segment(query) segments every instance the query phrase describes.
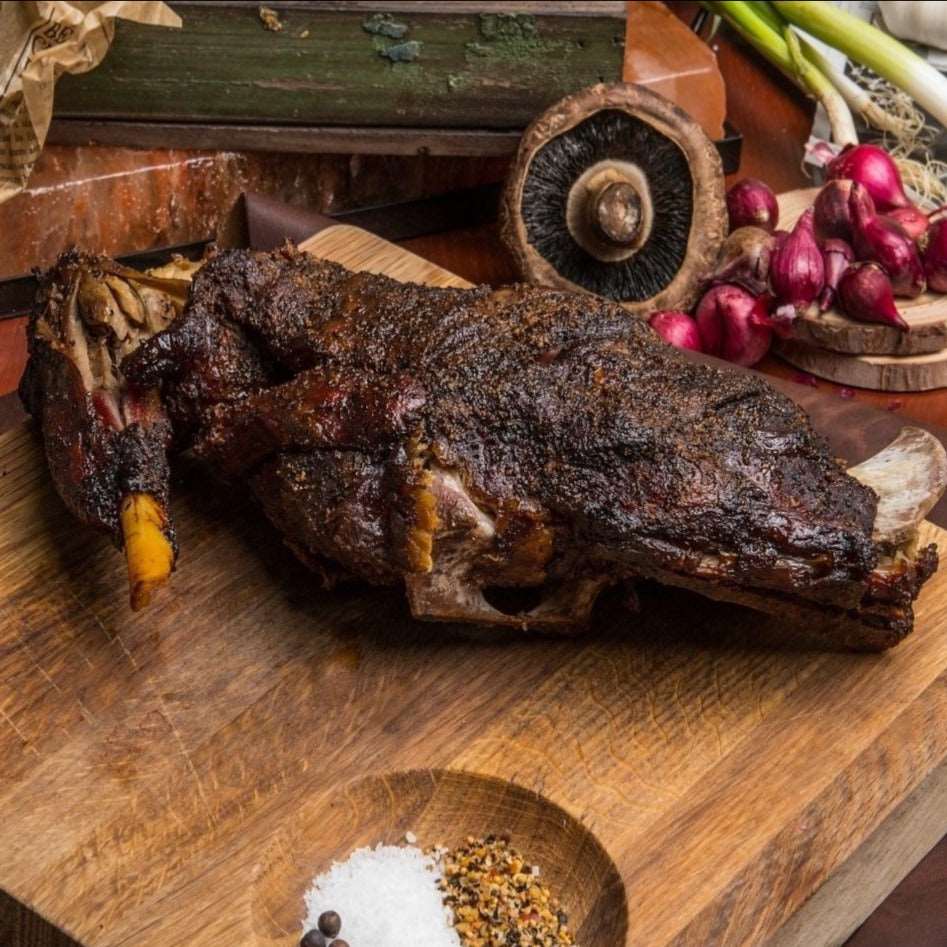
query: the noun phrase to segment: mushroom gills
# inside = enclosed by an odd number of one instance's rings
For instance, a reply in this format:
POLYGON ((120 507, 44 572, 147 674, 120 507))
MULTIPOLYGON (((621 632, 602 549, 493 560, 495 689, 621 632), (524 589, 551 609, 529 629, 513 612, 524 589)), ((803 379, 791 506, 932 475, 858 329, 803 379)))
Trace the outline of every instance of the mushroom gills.
POLYGON ((667 99, 642 86, 627 83, 593 85, 554 104, 531 124, 523 136, 501 203, 501 236, 512 254, 524 281, 554 288, 592 293, 621 303, 631 314, 647 314, 658 309, 687 309, 696 301, 725 238, 727 221, 722 167, 716 148, 699 125, 667 99))

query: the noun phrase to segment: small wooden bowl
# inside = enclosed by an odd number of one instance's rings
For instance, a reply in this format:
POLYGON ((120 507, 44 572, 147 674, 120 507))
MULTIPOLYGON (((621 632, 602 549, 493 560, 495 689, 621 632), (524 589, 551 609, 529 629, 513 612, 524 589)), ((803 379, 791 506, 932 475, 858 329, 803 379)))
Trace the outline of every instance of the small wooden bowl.
POLYGON ((270 843, 255 873, 251 901, 253 927, 258 947, 294 947, 299 941, 304 914, 304 894, 314 878, 359 847, 403 843, 406 831, 415 833, 419 847, 457 844, 466 837, 507 834, 513 846, 541 868, 541 878, 563 905, 579 945, 626 943, 628 921, 625 891, 614 863, 594 835, 568 813, 540 795, 503 780, 452 770, 418 770, 362 777, 301 809, 270 843))

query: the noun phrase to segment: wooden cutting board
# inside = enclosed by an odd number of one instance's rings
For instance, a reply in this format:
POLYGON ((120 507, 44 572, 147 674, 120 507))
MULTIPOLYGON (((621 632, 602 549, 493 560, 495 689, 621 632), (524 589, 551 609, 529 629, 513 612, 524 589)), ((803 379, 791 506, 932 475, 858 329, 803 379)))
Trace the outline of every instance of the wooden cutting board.
MULTIPOLYGON (((89 946, 288 947, 296 942, 306 882, 354 846, 415 832, 422 843, 449 842, 468 832, 508 831, 558 889, 586 947, 743 944, 816 945, 840 943, 947 830, 947 568, 929 583, 919 601, 916 633, 884 655, 828 654, 777 646, 778 621, 675 591, 645 588, 637 616, 617 596, 603 605, 592 633, 579 639, 469 640, 442 626, 411 622, 400 592, 353 587, 326 593, 294 559, 246 497, 207 482, 195 466, 181 466, 173 495, 182 553, 173 588, 142 614, 128 611, 122 558, 103 539, 77 527, 52 490, 36 440, 25 428, 0 440, 0 887, 89 946)), ((310 241, 308 248, 353 267, 441 285, 463 285, 458 278, 359 230, 336 225, 310 241)), ((944 542, 944 532, 926 525, 923 539, 944 542)))
MULTIPOLYGON (((841 384, 886 391, 923 391, 947 386, 947 295, 926 293, 914 299, 896 299, 899 311, 912 328, 908 333, 883 325, 855 321, 834 308, 820 314, 814 305, 796 321, 792 339, 776 340, 775 347, 779 355, 798 368, 841 384)), ((817 187, 790 191, 779 196, 780 227, 790 230, 804 210, 812 205, 818 192, 817 187)))

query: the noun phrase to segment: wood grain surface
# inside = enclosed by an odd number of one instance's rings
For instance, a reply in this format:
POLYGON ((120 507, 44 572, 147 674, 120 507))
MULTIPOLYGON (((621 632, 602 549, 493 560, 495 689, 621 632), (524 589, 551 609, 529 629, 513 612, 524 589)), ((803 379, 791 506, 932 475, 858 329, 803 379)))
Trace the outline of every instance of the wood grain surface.
POLYGON ((269 5, 279 19, 279 30, 264 28, 257 3, 171 3, 185 24, 182 30, 148 28, 126 20, 116 21, 114 42, 101 66, 87 73, 63 76, 56 95, 56 113, 61 118, 326 126, 406 128, 521 129, 554 101, 589 84, 621 77, 625 24, 622 3, 585 4, 583 16, 570 15, 561 4, 530 4, 523 13, 511 14, 493 4, 430 3, 390 13, 391 4, 304 4, 274 0, 269 5))
POLYGON ((774 341, 774 350, 787 362, 803 372, 841 384, 892 393, 943 390, 947 385, 947 350, 911 356, 867 355, 846 355, 790 339, 774 341))
MULTIPOLYGON (((645 588, 640 614, 629 614, 619 596, 605 603, 586 639, 468 640, 445 627, 411 622, 401 593, 357 587, 322 592, 240 491, 226 491, 186 465, 178 470, 174 505, 183 553, 172 589, 144 614, 127 611, 122 559, 105 541, 78 528, 51 489, 36 440, 25 428, 0 438, 0 777, 0 887, 87 945, 288 945, 297 892, 344 845, 417 825, 422 843, 448 839, 463 826, 456 814, 469 806, 471 823, 512 827, 522 848, 548 864, 589 943, 663 945, 826 943, 822 916, 806 913, 822 886, 848 871, 860 880, 857 895, 833 903, 833 944, 848 934, 947 827, 943 806, 910 803, 934 797, 947 744, 947 570, 936 575, 918 601, 917 631, 893 652, 873 656, 818 653, 787 643, 778 621, 669 590, 645 588), (876 844, 892 826, 900 826, 897 846, 876 844), (585 867, 579 880, 563 870, 572 858, 585 867), (346 825, 337 837, 322 826, 346 825)), ((448 285, 457 279, 361 231, 335 226, 316 237, 312 248, 344 263, 448 285)), ((944 542, 945 533, 926 525, 924 539, 944 542)))

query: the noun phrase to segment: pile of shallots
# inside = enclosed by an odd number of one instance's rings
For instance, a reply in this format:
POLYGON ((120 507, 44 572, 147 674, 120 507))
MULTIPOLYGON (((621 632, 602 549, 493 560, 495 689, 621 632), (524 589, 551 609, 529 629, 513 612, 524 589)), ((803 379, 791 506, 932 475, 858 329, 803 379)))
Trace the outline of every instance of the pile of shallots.
POLYGON ((914 298, 926 290, 947 293, 947 206, 926 214, 907 198, 896 165, 881 147, 863 144, 845 148, 827 167, 828 181, 790 232, 777 229, 779 211, 773 192, 759 180, 747 179, 735 184, 726 195, 731 229, 713 273, 693 315, 677 311, 654 312, 649 321, 661 338, 673 345, 722 357, 741 365, 754 365, 768 352, 773 334, 789 336, 793 321, 813 306, 821 313, 834 306, 854 320, 890 325, 901 331, 910 330, 895 304, 895 297, 914 298))

